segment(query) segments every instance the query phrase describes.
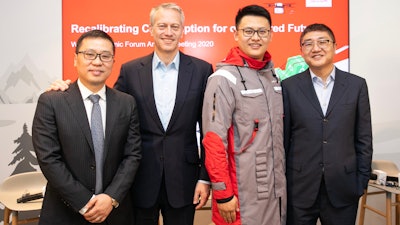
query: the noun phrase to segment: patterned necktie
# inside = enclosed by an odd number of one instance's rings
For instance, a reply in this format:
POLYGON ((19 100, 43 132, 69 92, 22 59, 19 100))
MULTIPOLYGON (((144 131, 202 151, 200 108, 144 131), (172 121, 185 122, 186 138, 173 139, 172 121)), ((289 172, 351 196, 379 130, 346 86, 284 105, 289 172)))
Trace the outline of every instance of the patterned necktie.
POLYGON ((91 131, 94 148, 95 152, 96 168, 96 182, 95 193, 97 194, 102 192, 102 180, 103 158, 104 137, 102 121, 101 112, 101 111, 99 103, 100 96, 98 95, 90 95, 89 98, 92 102, 93 104, 91 116, 91 131))

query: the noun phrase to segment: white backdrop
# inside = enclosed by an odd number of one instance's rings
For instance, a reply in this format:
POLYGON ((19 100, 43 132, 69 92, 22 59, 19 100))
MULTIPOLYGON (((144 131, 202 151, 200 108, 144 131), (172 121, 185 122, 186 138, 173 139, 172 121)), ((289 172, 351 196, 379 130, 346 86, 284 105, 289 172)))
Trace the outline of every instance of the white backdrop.
MULTIPOLYGON (((31 162, 23 162, 18 159, 32 153, 31 145, 24 144, 23 140, 30 137, 32 121, 38 95, 53 81, 62 77, 61 72, 61 0, 14 0, 12 1, 0 1, 0 28, 1 32, 0 77, 0 141, 1 145, 0 170, 0 180, 27 167, 39 168, 31 162), (24 125, 26 125, 26 129, 24 133, 24 125), (10 164, 15 160, 15 164, 10 164)), ((372 112, 374 143, 374 159, 385 159, 394 160, 400 168, 400 104, 397 98, 400 94, 400 73, 397 69, 400 59, 400 44, 399 40, 400 32, 400 14, 398 10, 400 6, 400 1, 396 0, 377 1, 373 0, 351 0, 350 5, 350 72, 366 78, 369 88, 372 112)), ((373 219, 366 223, 375 224, 373 219)))
POLYGON ((0 67, 0 141, 1 145, 0 170, 0 181, 18 170, 17 166, 23 164, 28 155, 33 153, 31 144, 24 141, 30 138, 31 132, 32 119, 36 105, 36 101, 40 93, 48 86, 50 82, 61 77, 61 0, 16 0, 14 1, 0 1, 0 14, 2 19, 0 21, 0 38, 1 42, 0 67), (19 160, 14 164, 9 164, 15 159, 19 160), (24 124, 28 128, 24 133, 24 124))
POLYGON ((369 89, 372 114, 374 146, 374 159, 386 159, 395 161, 400 169, 400 103, 398 98, 400 97, 400 72, 397 67, 400 65, 400 44, 399 40, 400 32, 400 14, 398 10, 400 6, 400 1, 396 0, 387 0, 383 1, 369 0, 362 1, 358 0, 350 1, 350 72, 357 74, 366 78, 369 89))

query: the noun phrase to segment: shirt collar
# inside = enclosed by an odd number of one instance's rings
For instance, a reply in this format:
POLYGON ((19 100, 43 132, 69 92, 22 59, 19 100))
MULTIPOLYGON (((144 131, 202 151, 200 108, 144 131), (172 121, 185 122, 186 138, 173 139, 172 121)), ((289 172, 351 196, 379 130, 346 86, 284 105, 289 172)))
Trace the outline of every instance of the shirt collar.
POLYGON ((105 91, 106 93, 106 89, 105 85, 96 93, 94 93, 91 91, 85 86, 83 84, 80 80, 79 78, 77 82, 77 83, 81 93, 83 100, 85 100, 92 94, 97 94, 99 95, 101 99, 106 100, 106 96, 105 91))
POLYGON ((153 66, 153 70, 161 68, 174 69, 178 70, 180 61, 180 55, 179 51, 178 51, 174 58, 168 67, 161 61, 156 52, 154 52, 153 60, 152 64, 153 66))
MULTIPOLYGON (((327 79, 327 81, 331 80, 335 80, 335 75, 336 67, 333 67, 333 68, 327 79)), ((315 81, 318 79, 319 79, 319 77, 313 73, 311 69, 308 71, 310 71, 311 77, 312 80, 315 81)))

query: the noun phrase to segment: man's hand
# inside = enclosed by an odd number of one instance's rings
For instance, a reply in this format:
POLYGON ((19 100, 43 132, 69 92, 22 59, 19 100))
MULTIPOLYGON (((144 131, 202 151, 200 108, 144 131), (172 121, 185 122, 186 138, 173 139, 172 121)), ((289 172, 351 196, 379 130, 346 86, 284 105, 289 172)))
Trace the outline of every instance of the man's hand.
POLYGON ((223 203, 217 203, 217 206, 219 213, 224 220, 224 221, 228 223, 232 223, 236 221, 236 212, 239 212, 238 201, 236 196, 234 196, 229 202, 223 203))
POLYGON ((86 220, 92 223, 99 223, 104 222, 104 221, 108 216, 112 210, 113 208, 112 204, 112 200, 110 196, 106 194, 101 194, 97 195, 88 202, 86 206, 89 210, 83 215, 86 220))
POLYGON ((46 91, 50 91, 52 90, 57 91, 59 90, 64 91, 69 88, 70 83, 71 85, 71 80, 67 79, 69 80, 62 81, 64 80, 57 80, 50 85, 51 86, 47 88, 46 91))
POLYGON ((210 193, 210 186, 211 185, 200 182, 197 182, 196 186, 193 200, 193 204, 197 205, 195 209, 197 209, 196 210, 201 208, 207 203, 210 193))

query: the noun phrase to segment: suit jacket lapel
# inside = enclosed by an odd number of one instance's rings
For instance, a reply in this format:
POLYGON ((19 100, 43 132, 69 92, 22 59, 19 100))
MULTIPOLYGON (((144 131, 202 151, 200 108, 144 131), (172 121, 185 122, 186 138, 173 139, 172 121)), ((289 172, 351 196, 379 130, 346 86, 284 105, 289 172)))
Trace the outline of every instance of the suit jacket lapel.
POLYGON ((335 70, 335 78, 334 85, 331 96, 329 102, 328 108, 327 109, 326 116, 330 115, 329 114, 340 99, 344 94, 347 87, 346 76, 344 72, 339 70, 336 67, 335 70))
POLYGON ((103 154, 105 160, 105 157, 109 148, 109 146, 108 146, 110 142, 109 138, 111 137, 111 133, 114 128, 114 126, 117 122, 116 121, 118 118, 118 113, 116 113, 118 108, 119 108, 119 102, 113 90, 106 86, 106 116, 105 135, 104 150, 103 154))
POLYGON ((72 84, 71 84, 69 88, 66 90, 67 94, 65 98, 73 114, 77 121, 77 122, 81 128, 86 140, 90 146, 90 147, 94 152, 94 148, 92 140, 90 127, 87 115, 86 116, 86 111, 82 98, 80 91, 76 82, 72 84))
POLYGON ((159 129, 164 130, 160 119, 157 110, 154 95, 153 83, 152 68, 152 64, 153 54, 151 54, 144 58, 143 59, 141 63, 142 66, 138 72, 139 76, 139 80, 141 88, 145 102, 146 108, 147 106, 147 111, 159 126, 159 129))
POLYGON ((177 90, 176 95, 175 104, 167 130, 171 127, 171 126, 178 118, 178 116, 184 104, 187 94, 189 90, 193 74, 193 70, 191 66, 189 65, 192 63, 190 58, 186 55, 181 52, 180 53, 180 62, 178 76, 177 90))
POLYGON ((311 79, 311 75, 309 69, 307 70, 301 74, 298 75, 299 82, 299 86, 301 90, 305 96, 309 101, 313 107, 319 114, 323 116, 323 113, 317 96, 311 79))

